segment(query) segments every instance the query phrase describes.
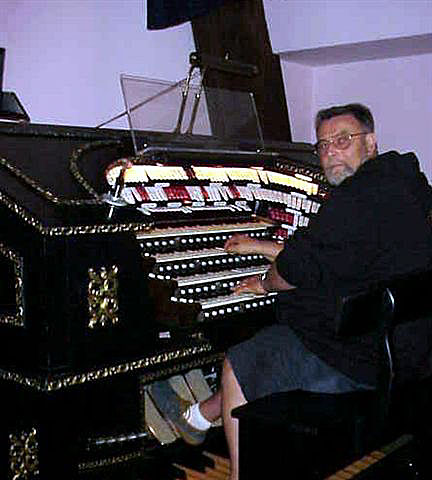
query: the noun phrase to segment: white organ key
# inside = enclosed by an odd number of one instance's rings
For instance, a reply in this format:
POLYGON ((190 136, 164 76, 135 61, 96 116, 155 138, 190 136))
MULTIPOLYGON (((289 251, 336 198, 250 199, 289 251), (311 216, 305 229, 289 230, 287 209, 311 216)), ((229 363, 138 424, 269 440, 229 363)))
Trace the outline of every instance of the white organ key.
POLYGON ((222 255, 230 255, 225 252, 223 248, 213 248, 215 249, 192 250, 181 252, 176 252, 163 254, 154 254, 157 263, 163 263, 181 260, 192 259, 196 259, 206 257, 210 257, 222 255))
POLYGON ((280 203, 284 203, 284 192, 280 191, 276 191, 276 201, 280 203))
POLYGON ((221 199, 220 193, 217 187, 218 186, 210 185, 209 186, 205 186, 203 187, 207 194, 210 201, 220 201, 221 199))
POLYGON ((204 283, 219 281, 229 280, 235 278, 241 278, 256 275, 262 274, 268 270, 268 266, 261 267, 253 267, 241 269, 236 269, 228 271, 216 272, 212 272, 205 274, 200 274, 187 277, 183 277, 177 280, 178 287, 185 287, 190 285, 194 285, 204 283))
MULTIPOLYGON (((161 189, 163 192, 163 189, 159 187, 144 187, 151 201, 156 202, 160 200, 163 200, 163 198, 161 198, 161 189)), ((165 195, 166 200, 168 200, 168 197, 165 195)))
POLYGON ((285 201, 287 207, 290 208, 291 208, 292 204, 292 194, 287 194, 286 201, 286 203, 285 201))
MULTIPOLYGON (((133 189, 129 187, 125 187, 122 191, 121 194, 122 198, 129 204, 134 205, 137 201, 134 195, 133 189)), ((142 199, 138 200, 141 201, 141 200, 142 199)))
POLYGON ((163 201, 168 201, 168 197, 163 187, 161 186, 156 186, 154 187, 160 200, 163 201))
POLYGON ((220 185, 218 189, 224 200, 228 200, 233 198, 233 195, 231 191, 228 186, 220 185))
POLYGON ((130 187, 131 192, 135 198, 138 203, 141 203, 143 200, 142 196, 140 194, 136 188, 137 187, 130 187))
POLYGON ((257 295, 249 293, 241 294, 238 295, 234 294, 207 299, 200 300, 198 303, 200 304, 203 310, 204 310, 221 306, 230 305, 243 302, 248 300, 264 298, 268 296, 275 296, 277 293, 271 293, 264 295, 257 295))
MULTIPOLYGON (((156 263, 159 264, 171 262, 176 261, 196 259, 202 259, 209 258, 217 256, 222 256, 226 258, 230 258, 234 256, 230 253, 228 253, 222 248, 215 248, 213 249, 190 250, 179 252, 161 253, 153 255, 156 260, 156 263)), ((256 254, 240 254, 239 253, 240 257, 255 259, 263 258, 262 255, 256 254)))
POLYGON ((204 202, 205 200, 203 193, 200 186, 187 186, 185 187, 192 201, 197 201, 204 202))
POLYGON ((249 201, 253 201, 254 199, 252 191, 246 186, 236 186, 237 189, 241 197, 242 198, 249 201))
POLYGON ((320 204, 318 202, 314 202, 313 200, 312 205, 312 213, 317 213, 320 207, 320 204))

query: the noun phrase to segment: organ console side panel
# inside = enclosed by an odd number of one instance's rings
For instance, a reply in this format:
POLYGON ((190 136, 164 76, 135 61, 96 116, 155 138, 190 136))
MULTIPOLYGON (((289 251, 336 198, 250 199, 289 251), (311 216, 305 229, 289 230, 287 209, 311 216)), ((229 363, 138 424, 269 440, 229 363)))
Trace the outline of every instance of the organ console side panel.
MULTIPOLYGON (((57 189, 45 187, 46 178, 40 179, 35 175, 30 176, 32 169, 38 171, 40 176, 51 174, 49 168, 54 159, 50 158, 46 166, 39 158, 30 163, 28 158, 35 155, 30 141, 26 151, 23 146, 29 138, 19 138, 19 156, 15 161, 3 158, 1 202, 2 227, 1 232, 2 265, 7 279, 6 304, 1 306, 2 323, 1 348, 2 364, 36 374, 38 370, 61 373, 81 369, 138 354, 145 342, 145 333, 151 330, 152 320, 151 313, 145 318, 144 312, 150 310, 140 257, 140 250, 132 233, 134 229, 143 228, 141 224, 110 225, 104 222, 106 208, 85 192, 78 197, 72 191, 60 190, 64 177, 58 182, 57 189), (11 308, 20 316, 19 320, 14 320, 8 312, 11 308)), ((12 157, 18 153, 12 149, 12 157)), ((61 162, 61 154, 55 160, 61 162)), ((62 162, 67 165, 67 157, 62 162)))
MULTIPOLYGON (((134 156, 128 132, 67 127, 0 124, 0 392, 7 405, 1 415, 0 467, 2 479, 15 476, 21 468, 29 478, 48 478, 53 473, 62 478, 74 478, 120 465, 162 457, 177 443, 178 435, 160 413, 148 392, 148 385, 159 379, 167 379, 189 398, 196 399, 217 389, 224 350, 271 321, 275 294, 234 296, 231 289, 245 276, 265 272, 270 263, 259 255, 230 255, 222 249, 227 238, 236 233, 285 242, 298 227, 306 227, 327 195, 327 188, 309 145, 276 144, 269 152, 244 151, 240 145, 205 138, 143 132, 148 148, 134 156), (32 465, 19 464, 23 437, 31 447, 32 465), (55 450, 60 453, 54 460, 49 452, 55 450)), ((159 478, 169 478, 164 462, 159 462, 159 478)))

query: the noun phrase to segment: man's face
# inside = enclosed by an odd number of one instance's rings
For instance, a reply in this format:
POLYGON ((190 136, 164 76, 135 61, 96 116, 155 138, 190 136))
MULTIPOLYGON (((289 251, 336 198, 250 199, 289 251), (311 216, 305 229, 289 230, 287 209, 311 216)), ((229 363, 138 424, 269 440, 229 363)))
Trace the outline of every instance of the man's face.
MULTIPOLYGON (((338 185, 348 177, 354 174, 360 165, 375 154, 376 144, 375 133, 368 133, 364 135, 356 135, 351 138, 349 146, 345 149, 337 148, 336 142, 329 144, 327 149, 320 153, 320 161, 325 174, 330 184, 334 185, 338 185)), ((357 134, 366 131, 360 123, 355 117, 349 114, 344 114, 332 118, 328 120, 323 121, 317 133, 317 141, 325 140, 329 141, 334 140, 341 135, 357 134)))

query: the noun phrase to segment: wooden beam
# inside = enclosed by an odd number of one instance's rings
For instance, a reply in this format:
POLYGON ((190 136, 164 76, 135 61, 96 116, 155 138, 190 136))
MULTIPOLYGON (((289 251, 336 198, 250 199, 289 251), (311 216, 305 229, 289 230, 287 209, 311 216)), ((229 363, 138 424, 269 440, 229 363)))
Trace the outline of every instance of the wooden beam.
MULTIPOLYGON (((255 77, 246 77, 210 69, 206 74, 204 86, 253 93, 264 140, 288 141, 292 140, 279 56, 272 53, 262 0, 230 0, 208 14, 191 21, 197 52, 220 58, 227 58, 231 60, 256 65, 260 71, 255 77)), ((209 109, 211 123, 216 126, 216 131, 226 131, 227 125, 217 127, 220 118, 215 118, 214 106, 209 109)), ((224 96, 218 98, 218 108, 224 108, 224 96)), ((228 110, 232 109, 232 105, 225 105, 228 110)), ((229 118, 224 121, 229 122, 229 118)))

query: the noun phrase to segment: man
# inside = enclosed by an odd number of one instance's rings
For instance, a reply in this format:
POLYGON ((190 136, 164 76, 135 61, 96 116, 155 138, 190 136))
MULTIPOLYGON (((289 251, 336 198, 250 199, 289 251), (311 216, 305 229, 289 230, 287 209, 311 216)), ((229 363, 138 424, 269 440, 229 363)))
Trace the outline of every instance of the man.
MULTIPOLYGON (((352 293, 394 276, 430 267, 432 258, 432 232, 428 217, 432 204, 432 192, 413 154, 400 155, 394 151, 378 156, 373 116, 367 108, 358 103, 321 110, 316 116, 317 151, 328 182, 336 187, 306 231, 299 229, 283 246, 276 244, 259 246, 258 242, 241 236, 235 236, 226 243, 226 250, 233 253, 266 251, 274 261, 265 277, 255 276, 247 278, 234 289, 236 293, 278 291, 277 324, 263 330, 251 339, 230 349, 227 353, 222 372, 222 413, 231 459, 231 480, 238 479, 238 456, 237 421, 231 417, 231 409, 270 393, 298 389, 334 393, 375 387, 376 367, 372 334, 342 341, 335 336, 334 321, 338 296, 352 293)), ((401 381, 431 373, 429 362, 432 346, 432 325, 425 322, 420 325, 405 325, 398 329, 395 338, 395 350, 401 381)), ((218 400, 214 396, 207 403, 215 402, 211 414, 217 414, 218 400)), ((206 403, 196 407, 205 417, 206 403)))

